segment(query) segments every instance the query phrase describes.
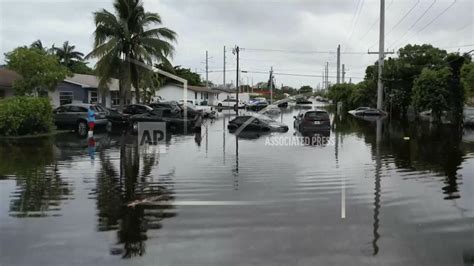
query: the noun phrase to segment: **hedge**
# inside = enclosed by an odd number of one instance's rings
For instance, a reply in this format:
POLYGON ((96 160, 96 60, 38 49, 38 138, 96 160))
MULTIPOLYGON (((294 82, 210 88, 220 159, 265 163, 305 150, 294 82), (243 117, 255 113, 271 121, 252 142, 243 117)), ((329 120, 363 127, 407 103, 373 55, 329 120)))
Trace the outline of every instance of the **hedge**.
POLYGON ((48 98, 36 97, 25 97, 13 97, 0 100, 0 136, 17 136, 41 134, 50 132, 53 127, 53 110, 48 98))

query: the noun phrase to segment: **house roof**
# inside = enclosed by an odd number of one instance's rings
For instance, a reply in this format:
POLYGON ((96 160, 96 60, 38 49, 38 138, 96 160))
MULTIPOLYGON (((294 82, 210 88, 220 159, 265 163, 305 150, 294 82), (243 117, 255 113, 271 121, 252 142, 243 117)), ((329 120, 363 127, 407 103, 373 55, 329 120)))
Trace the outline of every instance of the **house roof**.
MULTIPOLYGON (((200 86, 195 86, 189 85, 187 86, 188 90, 189 90, 197 92, 201 92, 216 93, 221 93, 212 89, 200 86)), ((170 83, 164 86, 174 86, 178 87, 183 88, 183 86, 182 84, 170 83)))
POLYGON ((0 87, 12 87, 14 81, 21 78, 21 76, 17 73, 15 71, 4 68, 0 68, 0 87))
MULTIPOLYGON (((99 88, 99 77, 93 75, 79 74, 74 74, 72 77, 68 77, 63 81, 79 85, 83 87, 99 88)), ((119 89, 119 83, 118 79, 111 79, 110 83, 109 83, 108 87, 110 91, 118 91, 119 89)))

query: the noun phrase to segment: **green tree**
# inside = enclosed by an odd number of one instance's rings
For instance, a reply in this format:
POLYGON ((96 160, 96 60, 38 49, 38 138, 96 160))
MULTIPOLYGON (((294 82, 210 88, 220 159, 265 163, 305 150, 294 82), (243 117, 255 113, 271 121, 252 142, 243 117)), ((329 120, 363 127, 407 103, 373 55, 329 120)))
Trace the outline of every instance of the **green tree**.
POLYGON ((448 109, 449 95, 448 85, 449 81, 452 77, 451 70, 447 67, 437 70, 425 68, 419 77, 415 80, 413 90, 413 104, 418 111, 423 110, 431 110, 435 121, 439 121, 443 111, 448 109))
MULTIPOLYGON (((436 68, 438 69, 446 66, 445 59, 447 55, 446 51, 434 47, 428 44, 421 45, 408 45, 398 50, 398 58, 389 58, 384 61, 384 67, 383 76, 386 98, 385 100, 387 104, 391 104, 394 112, 405 115, 412 100, 414 81, 421 73, 425 67, 436 68)), ((365 79, 367 81, 377 82, 378 73, 377 62, 375 64, 367 67, 365 79)))
POLYGON ((463 108, 465 100, 465 91, 463 85, 461 81, 461 69, 465 63, 471 60, 468 55, 463 56, 458 53, 450 53, 445 59, 446 63, 449 67, 451 72, 450 78, 448 82, 448 90, 449 94, 448 99, 448 103, 449 109, 453 115, 454 121, 458 123, 462 121, 463 115, 463 108))
POLYGON ((474 62, 469 62, 471 63, 464 64, 461 70, 461 80, 463 84, 467 98, 469 101, 473 96, 474 98, 474 62))
POLYGON ((313 92, 313 88, 312 87, 308 85, 306 85, 302 86, 299 90, 299 92, 300 94, 311 93, 313 92))
POLYGON ((352 96, 353 92, 357 89, 355 84, 343 83, 345 84, 336 84, 331 86, 328 91, 327 97, 336 103, 341 102, 342 102, 344 106, 348 108, 352 107, 353 103, 352 102, 352 96))
POLYGON ((166 27, 152 28, 153 25, 162 23, 161 17, 156 13, 146 12, 140 0, 115 0, 114 3, 115 14, 104 9, 94 13, 94 18, 96 27, 95 34, 94 50, 85 58, 99 58, 95 68, 100 78, 100 87, 104 89, 112 77, 119 77, 120 89, 122 97, 122 105, 129 98, 132 84, 136 89, 136 98, 139 103, 141 99, 140 94, 140 73, 144 68, 138 62, 142 62, 152 66, 154 62, 168 62, 167 57, 172 55, 174 49, 171 43, 176 40, 176 33, 166 27))
POLYGON ((35 48, 20 47, 6 54, 7 68, 12 69, 22 76, 22 78, 14 82, 13 87, 16 95, 26 95, 45 90, 54 90, 59 82, 63 81, 70 73, 66 67, 60 65, 56 57, 45 53, 42 50, 35 48))

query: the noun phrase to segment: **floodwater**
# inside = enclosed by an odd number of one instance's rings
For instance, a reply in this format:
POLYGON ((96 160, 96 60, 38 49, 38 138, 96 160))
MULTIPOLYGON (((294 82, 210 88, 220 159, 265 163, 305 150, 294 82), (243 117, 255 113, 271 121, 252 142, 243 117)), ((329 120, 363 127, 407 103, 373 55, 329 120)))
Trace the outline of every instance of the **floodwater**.
POLYGON ((79 139, 74 134, 64 134, 51 138, 0 143, 0 265, 309 265, 472 265, 474 261, 474 133, 447 127, 437 127, 419 123, 383 122, 364 121, 348 116, 333 116, 332 129, 328 140, 311 146, 296 142, 292 122, 297 110, 289 108, 275 118, 291 127, 288 133, 256 134, 246 133, 238 138, 226 129, 228 120, 232 118, 232 111, 223 111, 215 121, 205 123, 200 134, 174 135, 158 150, 139 148, 136 136, 96 134, 95 142, 79 139))

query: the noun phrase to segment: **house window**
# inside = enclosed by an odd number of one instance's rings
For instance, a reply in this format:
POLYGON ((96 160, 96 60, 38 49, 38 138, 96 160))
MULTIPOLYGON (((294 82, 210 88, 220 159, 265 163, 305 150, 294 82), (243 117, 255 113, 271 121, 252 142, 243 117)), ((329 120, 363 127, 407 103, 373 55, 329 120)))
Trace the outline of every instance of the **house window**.
POLYGON ((72 103, 73 99, 73 92, 71 91, 61 91, 60 93, 59 91, 59 95, 60 105, 62 105, 72 103))
POLYGON ((111 98, 111 105, 113 106, 120 105, 120 98, 119 91, 112 91, 110 92, 111 98))
POLYGON ((96 104, 98 101, 98 93, 95 91, 90 91, 90 101, 91 105, 92 103, 96 104))
POLYGON ((195 92, 195 100, 197 100, 197 92, 195 92))
POLYGON ((201 94, 201 99, 203 99, 203 93, 201 91, 200 96, 201 94))
POLYGON ((5 91, 0 89, 0 98, 5 98, 5 91))

